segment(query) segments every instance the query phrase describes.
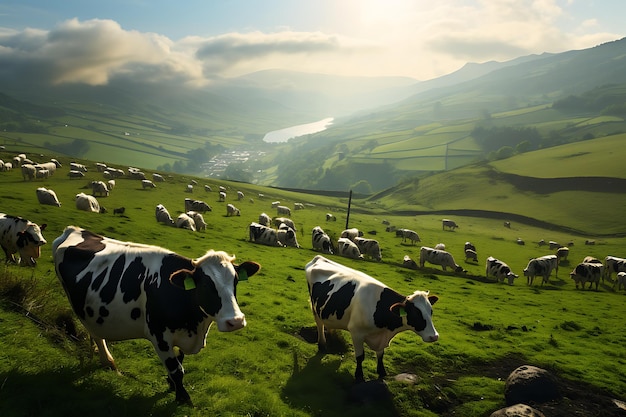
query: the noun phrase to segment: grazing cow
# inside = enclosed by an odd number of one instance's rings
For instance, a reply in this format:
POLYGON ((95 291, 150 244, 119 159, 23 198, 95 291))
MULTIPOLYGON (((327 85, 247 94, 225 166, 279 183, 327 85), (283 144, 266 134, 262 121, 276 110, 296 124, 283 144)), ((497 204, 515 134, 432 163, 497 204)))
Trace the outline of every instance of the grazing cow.
POLYGON ((407 268, 414 269, 418 269, 418 266, 416 262, 412 259, 411 259, 409 255, 405 255, 403 259, 403 266, 407 268))
POLYGON ((5 253, 6 263, 18 263, 15 258, 14 254, 19 253, 19 265, 28 266, 36 266, 36 260, 41 254, 41 246, 47 243, 42 233, 46 228, 46 223, 40 226, 35 223, 21 217, 0 213, 0 245, 5 253))
POLYGON ((56 194, 53 190, 44 188, 45 187, 39 187, 36 191, 37 198, 39 203, 43 205, 51 205, 59 207, 62 206, 58 199, 56 194))
POLYGON ((190 216, 185 213, 181 213, 177 218, 175 221, 175 227, 190 230, 195 232, 196 231, 195 222, 190 216))
POLYGON ((514 281, 519 275, 513 273, 510 268, 507 264, 491 256, 486 259, 486 268, 485 277, 488 278, 491 276, 495 277, 498 282, 502 283, 506 278, 509 285, 513 285, 514 281))
POLYGON ((156 182, 165 182, 165 178, 161 175, 157 173, 153 173, 152 176, 153 180, 156 182))
POLYGON ((349 228, 351 229, 346 229, 342 231, 340 237, 342 238, 346 238, 352 241, 353 241, 358 237, 362 237, 364 233, 356 228, 349 228))
POLYGON ((298 248, 300 247, 297 240, 296 232, 290 227, 283 223, 279 227, 276 231, 277 236, 278 240, 283 246, 288 247, 293 247, 298 248))
POLYGON ((114 208, 113 211, 113 215, 119 214, 122 215, 125 213, 125 207, 121 207, 117 208, 114 208))
POLYGON ((326 344, 324 328, 348 330, 351 335, 355 352, 356 368, 354 376, 357 382, 365 381, 362 366, 364 358, 364 342, 377 354, 377 372, 380 379, 387 376, 383 361, 384 352, 395 335, 406 330, 411 330, 421 337, 424 342, 436 342, 439 336, 432 322, 432 307, 439 298, 424 291, 416 291, 408 296, 402 295, 370 276, 317 254, 305 267, 305 271, 313 315, 317 326, 319 350, 324 352, 326 344))
POLYGON ((602 264, 604 263, 600 260, 594 257, 590 256, 586 256, 583 260, 582 262, 585 263, 597 263, 602 264))
POLYGON ((279 240, 278 235, 278 231, 272 228, 256 223, 252 222, 249 227, 249 238, 251 242, 253 242, 270 246, 284 246, 279 240))
POLYGON ((96 162, 96 165, 95 163, 98 172, 103 172, 108 170, 107 165, 104 163, 96 162))
POLYGON ((294 210, 301 210, 305 209, 305 207, 303 203, 298 202, 294 202, 294 210))
POLYGON ((130 179, 141 180, 145 180, 146 178, 146 176, 144 172, 136 170, 130 170, 129 168, 129 175, 130 179))
POLYGON ((34 179, 36 175, 36 171, 37 171, 34 165, 30 164, 23 164, 25 165, 21 165, 21 169, 22 175, 24 180, 29 179, 27 180, 32 180, 34 179))
POLYGON ((548 244, 550 250, 555 250, 563 246, 558 243, 559 242, 553 241, 549 241, 548 244))
POLYGON ((77 178, 82 178, 86 175, 82 172, 77 170, 70 170, 68 173, 68 175, 70 179, 77 178))
POLYGON ((510 221, 504 221, 504 227, 511 229, 509 228, 511 228, 511 224, 510 221))
POLYGON ((381 255, 381 251, 380 246, 378 241, 373 239, 368 239, 360 237, 354 238, 354 242, 358 247, 361 254, 368 256, 377 261, 381 261, 382 256, 381 255))
POLYGON ((202 214, 198 212, 194 211, 188 211, 186 214, 193 219, 195 226, 196 230, 198 231, 202 231, 206 230, 207 225, 202 214))
POLYGON ((441 250, 437 250, 433 248, 422 246, 420 249, 420 268, 424 268, 424 264, 427 262, 436 265, 440 265, 445 272, 447 267, 449 267, 453 269, 456 273, 466 272, 461 266, 456 263, 453 257, 449 252, 441 250))
POLYGON ((353 241, 348 238, 342 238, 344 237, 338 239, 337 246, 337 254, 341 256, 353 259, 363 259, 363 255, 361 254, 359 249, 357 245, 353 241))
POLYGON ((239 201, 243 200, 245 196, 243 192, 241 191, 237 191, 237 200, 239 201))
POLYGON ((219 192, 225 192, 227 191, 225 187, 223 186, 219 186, 219 192))
POLYGON ((317 226, 312 229, 312 246, 314 250, 322 251, 322 253, 333 254, 332 242, 330 238, 323 230, 320 226, 317 226))
POLYGON ((100 213, 105 213, 106 209, 100 205, 98 201, 94 196, 88 195, 84 193, 80 193, 75 196, 75 203, 77 209, 89 212, 100 213))
POLYGON ((555 277, 558 275, 558 264, 556 255, 547 255, 542 257, 531 259, 524 270, 524 274, 527 278, 527 284, 531 286, 536 275, 542 276, 542 281, 541 285, 548 283, 552 270, 556 271, 555 277))
POLYGON ((277 208, 281 203, 280 201, 275 201, 271 203, 271 207, 273 208, 277 208))
POLYGON ((447 219, 442 219, 442 230, 445 230, 446 226, 447 228, 448 226, 449 230, 453 230, 459 227, 455 222, 455 221, 447 219))
POLYGON ((565 261, 567 260, 569 253, 569 248, 567 247, 561 247, 557 249, 556 253, 557 259, 558 257, 558 262, 565 261))
POLYGON ((402 242, 405 242, 406 240, 410 240, 412 245, 415 245, 416 242, 421 242, 419 235, 415 231, 408 229, 400 229, 396 230, 396 232, 397 237, 398 235, 398 231, 400 231, 400 235, 402 238, 402 242))
POLYGON ((232 204, 228 203, 226 209, 227 207, 227 216, 232 216, 237 215, 235 216, 240 216, 240 210, 232 204))
POLYGON ((144 180, 141 180, 142 185, 142 189, 151 188, 156 188, 156 186, 152 181, 147 179, 142 179, 144 180))
POLYGON ((476 251, 471 249, 465 249, 465 261, 467 262, 471 260, 475 262, 478 262, 478 259, 476 251))
POLYGON ((219 200, 220 202, 224 202, 226 199, 226 193, 222 191, 220 191, 219 194, 219 200))
POLYGON ((441 250, 445 250, 446 247, 444 243, 437 243, 439 244, 435 245, 434 249, 441 250))
POLYGON ((116 370, 114 359, 108 349, 106 340, 123 340, 141 338, 149 340, 168 372, 168 382, 175 392, 177 401, 191 403, 190 397, 183 385, 183 359, 185 355, 198 353, 205 345, 207 335, 212 323, 216 322, 219 331, 235 331, 246 326, 245 317, 238 305, 236 295, 237 282, 254 275, 261 267, 255 262, 234 263, 235 257, 224 252, 211 250, 197 259, 190 259, 160 247, 115 240, 69 225, 53 244, 52 253, 56 273, 75 313, 97 345, 101 363, 116 370))
POLYGON ((471 250, 476 251, 476 249, 475 245, 468 241, 464 243, 464 250, 471 250))
POLYGON ((193 193, 193 185, 189 184, 187 186, 186 184, 185 192, 188 193, 193 193))
POLYGON ((618 291, 622 289, 623 286, 626 290, 626 272, 618 272, 617 274, 616 281, 614 284, 614 288, 616 284, 617 285, 617 289, 618 291))
POLYGON ((522 239, 518 237, 516 240, 516 243, 519 245, 523 245, 521 246, 525 245, 524 239, 523 241, 522 239))
POLYGON ((206 185, 205 183, 204 188, 206 192, 211 192, 212 190, 211 186, 207 184, 206 185))
POLYGON ((87 168, 85 165, 78 163, 74 162, 70 162, 70 170, 72 170, 82 172, 88 172, 87 168))
POLYGON ((336 221, 337 219, 335 215, 334 217, 334 215, 330 213, 326 213, 326 221, 336 221))
POLYGON ((195 180, 193 178, 192 180, 191 178, 190 183, 195 186, 196 185, 199 183, 195 180))
POLYGON ((595 243, 595 240, 585 240, 585 245, 595 245, 596 241, 595 243))
POLYGON ((610 282, 612 273, 626 272, 626 259, 612 256, 606 256, 604 262, 604 273, 602 277, 603 281, 606 277, 610 282))
POLYGON ((278 216, 285 215, 290 217, 291 215, 291 211, 289 207, 279 205, 279 206, 276 207, 278 216))
POLYGON ((173 220, 169 212, 165 207, 163 204, 159 204, 156 206, 155 213, 156 221, 159 223, 163 223, 169 226, 173 226, 175 225, 173 220))
POLYGON ((285 224, 286 225, 295 231, 297 231, 297 227, 296 229, 295 224, 290 218, 281 217, 277 217, 273 219, 272 223, 273 223, 275 227, 279 228, 281 224, 285 224))
POLYGON ((109 190, 107 184, 102 181, 93 181, 91 182, 92 194, 94 196, 98 195, 101 196, 108 196, 109 194, 109 190))
POLYGON ((47 170, 49 171, 49 175, 53 175, 56 171, 58 167, 59 168, 63 166, 62 165, 59 161, 55 159, 51 159, 50 162, 41 163, 39 164, 35 164, 35 168, 38 170, 47 170))
POLYGON ((570 277, 574 280, 577 290, 580 283, 583 290, 585 286, 585 283, 589 282, 589 288, 590 290, 594 282, 597 290, 599 285, 600 279, 603 273, 604 266, 600 263, 581 263, 576 266, 572 272, 570 272, 570 277))
POLYGON ((270 226, 272 221, 271 222, 271 217, 265 213, 261 213, 259 216, 259 220, 258 223, 265 226, 270 226))
POLYGON ((51 175, 49 170, 47 169, 37 169, 35 175, 36 178, 39 179, 47 179, 51 175))
POLYGON ((212 211, 212 209, 208 204, 203 201, 190 199, 191 198, 185 198, 184 202, 185 212, 190 211, 196 211, 202 213, 208 212, 212 211))
POLYGON ((109 179, 106 184, 109 191, 110 191, 114 189, 116 185, 116 181, 113 179, 109 179))

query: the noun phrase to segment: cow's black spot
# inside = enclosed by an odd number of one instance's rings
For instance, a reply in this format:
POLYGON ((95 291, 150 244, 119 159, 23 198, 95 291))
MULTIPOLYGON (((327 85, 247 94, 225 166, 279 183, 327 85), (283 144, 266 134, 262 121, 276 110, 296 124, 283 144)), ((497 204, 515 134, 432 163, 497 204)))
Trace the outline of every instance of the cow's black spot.
POLYGON ((89 317, 93 317, 94 315, 94 311, 91 307, 87 306, 85 309, 86 312, 89 317))
POLYGON ((421 311, 412 303, 407 302, 406 306, 407 316, 407 324, 414 328, 417 332, 424 330, 427 324, 423 316, 421 311))
POLYGON ((96 321, 96 323, 101 325, 105 322, 104 321, 103 317, 99 317, 96 321))
POLYGON ((137 300, 141 294, 141 277, 145 279, 146 267, 143 265, 141 257, 137 257, 130 263, 124 272, 120 284, 120 289, 123 294, 123 300, 125 304, 133 300, 137 300))
POLYGON ((141 309, 139 308, 133 308, 131 311, 131 319, 136 320, 141 317, 141 309))
POLYGON ((312 288, 311 293, 312 302, 315 307, 318 316, 323 319, 328 319, 333 313, 340 320, 351 303, 354 296, 356 286, 356 282, 347 282, 335 292, 330 294, 334 286, 329 280, 321 283, 315 283, 312 288))
POLYGON ((170 347, 169 348, 169 343, 163 340, 160 340, 158 344, 158 346, 159 350, 164 351, 164 352, 169 351, 170 347))
MULTIPOLYGON (((406 297, 389 288, 384 288, 376 305, 376 308, 373 316, 375 325, 380 328, 386 328, 390 330, 393 330, 402 326, 402 318, 399 311, 401 307, 396 307, 393 312, 390 307, 397 303, 401 303, 405 301, 406 297)), ((408 317, 409 309, 405 308, 408 317)), ((411 303, 407 303, 408 307, 411 303)))
POLYGON ((118 289, 118 285, 121 277, 124 271, 125 260, 126 258, 124 254, 120 254, 114 262, 111 268, 109 276, 107 281, 102 288, 99 294, 101 299, 104 304, 108 304, 114 299, 118 289))
POLYGON ((109 268, 105 268, 93 281, 91 287, 91 289, 95 292, 97 292, 100 288, 107 274, 109 268))
POLYGON ((107 317, 109 315, 109 311, 108 310, 105 306, 101 306, 99 310, 99 315, 103 317, 107 317))

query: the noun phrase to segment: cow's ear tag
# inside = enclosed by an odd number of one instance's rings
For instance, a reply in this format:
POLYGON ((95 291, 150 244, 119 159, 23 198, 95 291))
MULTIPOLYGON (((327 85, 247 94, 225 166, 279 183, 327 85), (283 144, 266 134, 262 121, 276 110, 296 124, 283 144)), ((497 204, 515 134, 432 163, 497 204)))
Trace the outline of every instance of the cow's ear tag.
POLYGON ((238 271, 238 279, 241 281, 247 281, 248 279, 248 275, 246 270, 244 269, 240 269, 242 270, 238 271))
POLYGON ((192 276, 188 275, 185 279, 184 282, 184 286, 185 290, 191 290, 196 288, 196 286, 195 281, 194 281, 192 276))

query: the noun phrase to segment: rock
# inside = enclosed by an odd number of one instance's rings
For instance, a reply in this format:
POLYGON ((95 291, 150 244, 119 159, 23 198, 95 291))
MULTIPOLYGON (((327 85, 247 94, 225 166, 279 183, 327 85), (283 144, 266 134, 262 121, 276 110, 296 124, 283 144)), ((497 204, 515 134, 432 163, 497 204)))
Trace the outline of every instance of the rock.
POLYGON ((415 384, 417 381, 417 375, 409 373, 401 373, 397 375, 394 378, 395 381, 402 382, 408 384, 415 384))
POLYGON ((556 399, 560 397, 559 389, 556 379, 546 370, 533 366, 527 365, 523 365, 514 370, 507 379, 505 385, 505 401, 508 406, 530 402, 535 403, 540 403, 556 399))
POLYGON ((543 413, 525 404, 517 404, 512 406, 498 410, 492 413, 489 417, 546 417, 543 413))

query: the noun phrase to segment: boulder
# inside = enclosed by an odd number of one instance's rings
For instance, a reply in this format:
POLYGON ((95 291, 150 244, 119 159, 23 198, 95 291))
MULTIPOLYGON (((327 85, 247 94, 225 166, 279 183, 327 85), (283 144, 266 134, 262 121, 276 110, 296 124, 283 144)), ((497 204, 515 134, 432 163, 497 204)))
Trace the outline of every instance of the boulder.
POLYGON ((546 370, 530 365, 522 365, 513 371, 506 380, 505 387, 505 401, 508 406, 527 403, 541 403, 560 398, 560 395, 557 380, 546 370))
POLYGON ((512 406, 498 410, 492 413, 489 417, 546 417, 543 413, 525 404, 517 404, 512 406))

